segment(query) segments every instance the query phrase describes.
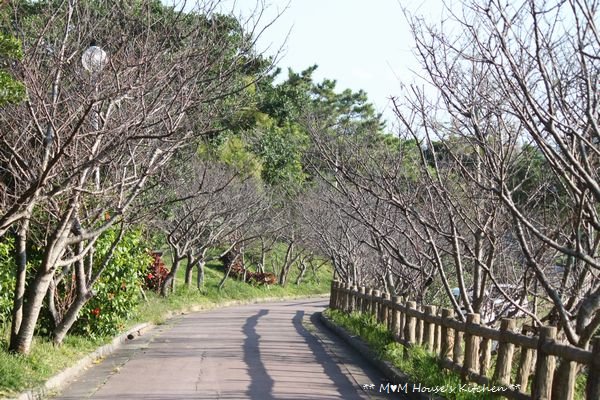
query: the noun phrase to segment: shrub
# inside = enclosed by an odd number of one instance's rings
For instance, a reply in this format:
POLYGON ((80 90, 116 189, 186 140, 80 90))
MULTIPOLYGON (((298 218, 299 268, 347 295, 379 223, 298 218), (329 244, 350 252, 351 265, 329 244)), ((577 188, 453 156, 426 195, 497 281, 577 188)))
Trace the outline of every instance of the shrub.
MULTIPOLYGON (((73 328, 73 332, 92 336, 92 337, 116 334, 124 328, 126 320, 132 317, 140 300, 140 289, 143 282, 143 274, 151 260, 147 250, 143 247, 142 235, 139 230, 131 230, 125 234, 116 249, 111 261, 94 287, 95 296, 85 305, 78 320, 73 328)), ((118 232, 111 230, 98 239, 96 246, 96 259, 100 262, 107 253, 118 232)))
POLYGON ((146 269, 144 277, 144 284, 145 288, 159 292, 161 288, 163 282, 166 278, 169 273, 169 271, 166 267, 162 259, 162 253, 158 252, 151 252, 152 264, 146 269))
POLYGON ((13 295, 15 284, 15 271, 13 254, 14 250, 14 242, 11 238, 5 237, 0 240, 0 326, 10 321, 13 301, 13 295))

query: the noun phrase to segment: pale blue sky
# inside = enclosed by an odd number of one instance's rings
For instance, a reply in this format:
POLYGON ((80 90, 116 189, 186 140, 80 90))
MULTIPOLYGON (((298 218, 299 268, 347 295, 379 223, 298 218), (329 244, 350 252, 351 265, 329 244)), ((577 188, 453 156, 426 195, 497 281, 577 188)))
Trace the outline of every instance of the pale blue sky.
MULTIPOLYGON (((402 10, 403 6, 414 12, 430 15, 441 7, 439 0, 402 0, 268 0, 264 2, 266 8, 260 22, 264 24, 273 20, 280 11, 284 12, 262 35, 258 43, 260 50, 266 49, 266 54, 273 54, 283 46, 283 52, 278 64, 285 72, 289 66, 297 71, 316 63, 319 67, 314 77, 318 80, 328 78, 336 80, 338 89, 365 90, 379 112, 383 112, 386 119, 394 119, 389 98, 400 94, 401 81, 409 84, 414 78, 413 70, 419 70, 418 63, 412 53, 412 39, 402 10)), ((257 4, 256 0, 236 0, 234 14, 247 18, 257 4)), ((225 3, 229 8, 235 4, 232 0, 225 3)))
POLYGON ((391 123, 394 118, 389 97, 401 95, 401 83, 412 83, 416 78, 414 71, 419 71, 419 65, 412 53, 412 40, 403 11, 404 6, 412 13, 426 16, 430 19, 437 15, 438 21, 442 10, 442 0, 239 0, 222 0, 222 12, 233 14, 248 22, 249 27, 256 21, 251 17, 254 11, 264 5, 264 12, 257 24, 262 27, 269 22, 274 23, 265 29, 258 42, 259 50, 271 55, 282 49, 278 65, 286 73, 288 66, 298 72, 316 63, 319 67, 314 78, 319 81, 325 78, 336 79, 338 89, 365 90, 378 111, 391 123), (279 13, 283 13, 277 20, 273 20, 279 13))

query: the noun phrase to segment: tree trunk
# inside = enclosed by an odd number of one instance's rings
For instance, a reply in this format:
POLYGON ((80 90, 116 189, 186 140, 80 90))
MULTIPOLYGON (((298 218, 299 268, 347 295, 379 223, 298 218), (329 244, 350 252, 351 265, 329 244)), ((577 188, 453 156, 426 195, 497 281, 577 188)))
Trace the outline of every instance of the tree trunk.
MULTIPOLYGON (((24 303, 21 323, 17 333, 12 338, 9 347, 10 351, 22 354, 28 354, 30 350, 35 329, 43 303, 54 274, 54 267, 66 249, 64 230, 59 230, 47 245, 44 256, 34 279, 28 286, 25 293, 26 300, 24 303)), ((64 224, 62 228, 67 230, 67 224, 64 224)))
POLYGON ((169 293, 174 291, 175 277, 179 267, 180 261, 184 258, 178 255, 173 255, 173 263, 172 267, 170 271, 162 283, 161 288, 161 296, 166 297, 169 293))
POLYGON ((231 261, 230 261, 225 274, 218 286, 219 290, 221 290, 224 286, 226 279, 228 278, 231 271, 231 268, 237 259, 240 255, 239 253, 235 255, 231 261))
POLYGON ((197 264, 198 271, 197 272, 197 288, 200 289, 203 287, 205 275, 205 261, 203 257, 197 264))
POLYGON ((19 229, 15 237, 15 244, 16 276, 16 282, 13 297, 12 319, 11 326, 11 336, 10 341, 11 343, 15 342, 18 333, 20 329, 23 316, 23 309, 25 290, 26 280, 27 250, 26 252, 27 237, 29 226, 29 216, 23 220, 19 229))
MULTIPOLYGON (((92 289, 102 271, 105 269, 112 259, 117 246, 121 240, 124 232, 122 225, 119 234, 112 244, 101 265, 93 277, 93 248, 89 251, 88 257, 83 258, 76 263, 76 283, 77 295, 74 302, 70 305, 67 311, 61 321, 55 324, 54 335, 54 344, 61 344, 77 319, 81 310, 85 305, 94 295, 92 289), (86 272, 86 258, 88 259, 88 267, 86 272)), ((83 242, 78 243, 78 251, 80 255, 84 250, 83 242)), ((145 294, 140 286, 141 294, 147 302, 145 294)))
MULTIPOLYGON (((93 295, 92 291, 88 290, 85 269, 85 259, 80 259, 75 265, 76 282, 77 294, 74 302, 69 307, 66 313, 61 320, 57 323, 53 333, 54 337, 53 342, 61 345, 66 335, 76 321, 80 311, 93 295)), ((78 245, 78 251, 80 255, 83 252, 84 246, 82 241, 78 245)))
POLYGON ((279 283, 281 286, 285 286, 291 266, 293 263, 292 259, 294 248, 294 242, 291 242, 288 246, 281 271, 279 277, 279 283))
POLYGON ((304 276, 307 269, 307 266, 305 260, 302 260, 300 263, 300 272, 297 278, 295 284, 299 286, 304 276))
POLYGON ((261 236, 261 253, 260 260, 257 266, 257 272, 261 273, 265 273, 266 256, 270 249, 265 243, 264 239, 261 236))
POLYGON ((52 272, 48 273, 42 265, 34 280, 29 286, 26 294, 27 300, 24 305, 22 318, 18 333, 13 336, 9 345, 9 351, 27 355, 30 351, 36 324, 39 316, 42 305, 52 278, 52 272))
POLYGON ((81 310, 92 296, 92 292, 87 290, 84 294, 80 295, 78 294, 73 304, 69 308, 67 312, 61 321, 54 330, 53 335, 53 340, 54 344, 58 345, 62 344, 63 341, 69 331, 77 319, 81 310))
POLYGON ((187 263, 185 273, 185 277, 184 282, 187 287, 190 287, 192 283, 193 271, 195 264, 199 261, 190 253, 188 253, 186 257, 187 257, 187 263))

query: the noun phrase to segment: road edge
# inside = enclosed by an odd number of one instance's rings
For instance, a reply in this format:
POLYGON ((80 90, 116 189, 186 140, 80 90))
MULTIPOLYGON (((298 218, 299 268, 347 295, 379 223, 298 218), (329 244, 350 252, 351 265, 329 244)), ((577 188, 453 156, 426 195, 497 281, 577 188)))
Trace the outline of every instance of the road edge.
POLYGON ((94 351, 78 361, 72 366, 65 369, 48 379, 43 385, 21 392, 15 400, 38 400, 47 398, 51 392, 57 391, 64 387, 73 380, 86 369, 92 365, 98 360, 110 355, 124 343, 144 334, 156 326, 148 322, 137 325, 116 337, 109 343, 100 347, 94 351))
MULTIPOLYGON (((125 332, 117 336, 109 343, 100 347, 91 353, 82 358, 73 365, 59 372, 51 377, 42 385, 23 391, 16 397, 1 398, 5 400, 43 400, 48 398, 50 394, 59 391, 65 387, 78 377, 81 373, 97 361, 111 354, 127 341, 144 334, 156 327, 156 325, 150 322, 145 322, 134 326, 125 332), (134 338, 130 339, 128 335, 134 335, 134 338)), ((329 293, 325 294, 318 294, 306 296, 297 296, 269 297, 247 300, 235 300, 225 301, 221 303, 208 303, 200 305, 194 305, 183 309, 168 312, 165 316, 165 323, 169 320, 179 315, 195 312, 209 311, 219 308, 224 308, 239 305, 246 305, 300 299, 325 298, 329 297, 329 293)))
MULTIPOLYGON (((365 358, 369 362, 382 372, 389 382, 395 384, 407 385, 412 388, 414 385, 409 376, 397 368, 390 362, 386 360, 382 360, 360 337, 351 334, 344 328, 336 324, 330 319, 322 313, 318 313, 320 320, 324 325, 365 358)), ((417 400, 447 400, 443 397, 417 392, 410 393, 411 397, 417 400)))

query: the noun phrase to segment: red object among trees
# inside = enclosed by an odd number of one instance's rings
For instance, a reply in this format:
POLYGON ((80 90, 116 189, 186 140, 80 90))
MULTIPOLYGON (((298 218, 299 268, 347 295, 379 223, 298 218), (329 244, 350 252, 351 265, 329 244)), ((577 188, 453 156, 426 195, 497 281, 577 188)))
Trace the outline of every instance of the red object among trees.
POLYGON ((144 278, 145 282, 145 287, 152 290, 159 291, 163 282, 169 273, 169 269, 165 265, 162 259, 162 252, 152 252, 151 255, 153 257, 153 261, 149 268, 148 267, 147 273, 144 278))

